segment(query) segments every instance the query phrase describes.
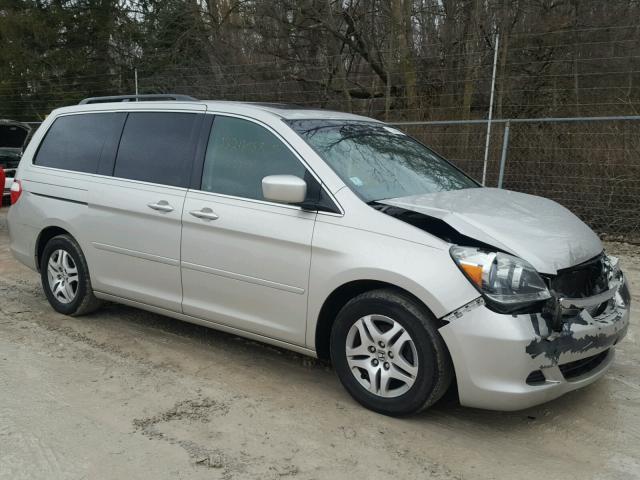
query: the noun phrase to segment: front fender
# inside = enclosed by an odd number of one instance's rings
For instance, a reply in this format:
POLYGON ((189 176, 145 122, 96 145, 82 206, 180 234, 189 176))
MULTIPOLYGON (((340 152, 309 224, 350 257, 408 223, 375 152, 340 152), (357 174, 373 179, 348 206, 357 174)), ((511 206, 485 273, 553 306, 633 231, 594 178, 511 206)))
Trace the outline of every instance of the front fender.
POLYGON ((315 346, 316 327, 322 306, 333 291, 345 284, 361 280, 372 280, 387 283, 406 290, 424 303, 437 318, 441 317, 478 297, 478 293, 461 273, 452 260, 447 249, 433 247, 377 233, 341 226, 334 223, 317 222, 314 233, 308 305, 306 342, 308 346, 315 346))

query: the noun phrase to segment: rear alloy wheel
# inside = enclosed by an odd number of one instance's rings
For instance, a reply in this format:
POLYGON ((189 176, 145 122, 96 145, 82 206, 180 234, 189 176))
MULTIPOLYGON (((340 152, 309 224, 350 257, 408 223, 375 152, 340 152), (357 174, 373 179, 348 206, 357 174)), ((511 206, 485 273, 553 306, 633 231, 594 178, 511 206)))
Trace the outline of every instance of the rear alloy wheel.
POLYGON ((47 264, 47 276, 49 289, 56 300, 64 304, 71 303, 75 298, 77 294, 79 281, 78 269, 70 254, 64 250, 58 249, 52 253, 47 264))
POLYGON ((98 308, 102 303, 93 294, 87 263, 79 245, 73 237, 65 234, 56 236, 49 240, 45 246, 40 258, 40 270, 43 289, 51 306, 58 312, 68 315, 80 315, 88 313, 98 308))
POLYGON ((332 362, 341 381, 347 390, 356 400, 369 409, 388 415, 397 416, 415 413, 430 406, 441 398, 450 386, 453 376, 453 368, 447 348, 437 329, 437 320, 425 306, 409 295, 392 289, 381 289, 364 293, 352 299, 339 312, 332 328, 330 350, 332 362))

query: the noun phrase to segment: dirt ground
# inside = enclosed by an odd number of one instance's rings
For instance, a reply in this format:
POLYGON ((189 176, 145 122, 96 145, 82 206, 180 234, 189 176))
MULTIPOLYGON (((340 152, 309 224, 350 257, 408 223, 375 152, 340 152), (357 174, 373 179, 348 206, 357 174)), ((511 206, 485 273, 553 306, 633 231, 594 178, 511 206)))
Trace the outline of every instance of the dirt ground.
MULTIPOLYGON (((304 357, 240 338, 126 307, 111 304, 89 317, 69 318, 53 312, 41 291, 38 275, 15 262, 9 251, 4 208, 0 214, 0 479, 279 479, 379 479, 640 479, 640 382, 638 329, 640 316, 634 311, 628 336, 620 346, 614 367, 596 384, 539 407, 516 413, 492 412, 463 408, 450 398, 416 417, 404 419, 388 418, 363 409, 348 396, 329 367, 304 357)), ((635 293, 640 291, 640 247, 607 243, 607 250, 620 256, 635 293)))

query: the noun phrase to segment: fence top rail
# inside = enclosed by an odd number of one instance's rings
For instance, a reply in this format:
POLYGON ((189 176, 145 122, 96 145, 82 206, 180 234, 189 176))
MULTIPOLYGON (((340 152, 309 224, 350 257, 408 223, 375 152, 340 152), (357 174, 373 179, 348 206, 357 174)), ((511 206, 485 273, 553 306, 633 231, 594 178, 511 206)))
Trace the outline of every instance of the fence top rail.
POLYGON ((609 116, 587 117, 551 117, 529 118, 494 119, 490 120, 486 119, 450 120, 422 121, 417 121, 387 122, 392 125, 403 126, 436 125, 449 125, 486 124, 490 121, 492 123, 552 123, 575 122, 604 121, 636 121, 640 120, 640 115, 632 115, 630 116, 609 116))

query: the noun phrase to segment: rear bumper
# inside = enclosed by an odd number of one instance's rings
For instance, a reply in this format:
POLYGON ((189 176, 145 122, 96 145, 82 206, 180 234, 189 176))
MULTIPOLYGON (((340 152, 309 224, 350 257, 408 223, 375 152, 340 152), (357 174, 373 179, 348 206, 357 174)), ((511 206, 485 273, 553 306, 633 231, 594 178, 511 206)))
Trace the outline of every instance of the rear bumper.
POLYGON ((25 207, 20 202, 8 209, 7 216, 7 223, 10 241, 10 249, 15 258, 33 270, 37 270, 35 255, 35 245, 39 231, 34 227, 17 221, 20 217, 19 210, 25 207))
POLYGON ((615 295, 608 303, 605 311, 593 319, 586 309, 565 320, 561 331, 553 331, 541 314, 505 315, 493 312, 480 303, 439 329, 449 349, 454 365, 461 405, 496 410, 520 410, 554 399, 568 392, 592 383, 605 374, 614 359, 614 346, 625 336, 628 327, 630 302, 627 284, 623 281, 615 295))

